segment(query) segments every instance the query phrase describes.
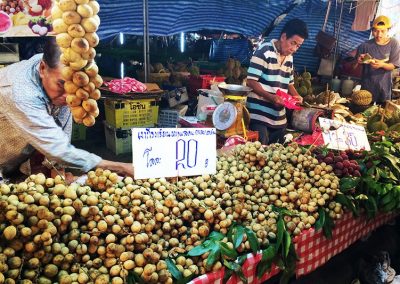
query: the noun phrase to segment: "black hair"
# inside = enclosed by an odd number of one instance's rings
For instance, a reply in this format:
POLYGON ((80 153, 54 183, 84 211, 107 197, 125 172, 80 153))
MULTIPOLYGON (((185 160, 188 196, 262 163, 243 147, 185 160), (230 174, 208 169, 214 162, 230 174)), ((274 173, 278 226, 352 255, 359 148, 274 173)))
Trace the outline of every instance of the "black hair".
POLYGON ((281 36, 284 32, 285 33, 287 38, 291 38, 292 36, 297 35, 304 39, 307 39, 309 35, 308 32, 307 24, 303 21, 299 19, 295 18, 296 19, 289 20, 284 26, 281 32, 281 36))
POLYGON ((43 56, 42 60, 45 62, 48 67, 52 69, 57 68, 60 62, 60 59, 61 51, 59 47, 56 42, 55 37, 48 37, 44 45, 43 52, 43 56))

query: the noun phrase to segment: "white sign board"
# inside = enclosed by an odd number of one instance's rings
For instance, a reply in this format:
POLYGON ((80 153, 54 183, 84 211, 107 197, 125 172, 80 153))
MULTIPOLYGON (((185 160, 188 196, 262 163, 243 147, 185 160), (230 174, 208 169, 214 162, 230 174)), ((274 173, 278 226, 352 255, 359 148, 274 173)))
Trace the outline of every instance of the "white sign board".
POLYGON ((141 179, 166 177, 189 176, 207 174, 214 174, 216 171, 216 160, 217 156, 216 149, 216 132, 215 128, 132 128, 132 147, 134 171, 134 175, 135 179, 141 179))
POLYGON ((331 149, 344 150, 352 149, 353 150, 365 150, 370 151, 370 145, 367 137, 366 132, 364 127, 358 125, 345 123, 338 121, 319 117, 319 122, 323 132, 322 133, 324 142, 327 147, 331 149))

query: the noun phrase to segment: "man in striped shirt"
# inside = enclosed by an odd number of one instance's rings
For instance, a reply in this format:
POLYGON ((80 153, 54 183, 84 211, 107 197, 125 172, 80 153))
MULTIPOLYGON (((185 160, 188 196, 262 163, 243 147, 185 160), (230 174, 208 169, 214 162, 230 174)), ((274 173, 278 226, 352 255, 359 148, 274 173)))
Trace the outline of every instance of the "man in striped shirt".
POLYGON ((292 54, 296 52, 303 42, 308 36, 308 31, 306 23, 298 19, 294 19, 287 22, 283 28, 279 39, 264 43, 256 50, 251 59, 250 66, 248 70, 247 85, 254 90, 247 97, 247 107, 250 113, 250 129, 259 132, 259 140, 263 144, 282 142, 286 129, 287 122, 286 115, 286 111, 282 99, 275 94, 278 89, 288 93, 297 98, 300 103, 302 100, 293 85, 293 58, 292 54))

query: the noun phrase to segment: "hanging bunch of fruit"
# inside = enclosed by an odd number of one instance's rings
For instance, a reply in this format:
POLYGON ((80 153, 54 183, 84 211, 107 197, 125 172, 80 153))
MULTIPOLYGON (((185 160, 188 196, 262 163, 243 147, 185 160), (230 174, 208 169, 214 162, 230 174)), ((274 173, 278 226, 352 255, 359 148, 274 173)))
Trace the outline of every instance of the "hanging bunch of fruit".
POLYGON ((295 74, 294 79, 294 85, 296 89, 300 96, 302 96, 307 102, 312 103, 314 102, 313 94, 313 90, 311 80, 312 78, 311 73, 306 71, 306 68, 303 73, 301 75, 297 74, 295 74))
POLYGON ((96 53, 95 48, 99 42, 99 38, 96 32, 100 24, 100 19, 98 14, 100 7, 97 1, 91 0, 59 0, 61 1, 55 2, 51 12, 53 23, 53 29, 57 35, 56 40, 62 51, 60 62, 65 65, 62 71, 62 75, 65 82, 64 87, 67 94, 67 102, 70 107, 74 119, 76 123, 82 123, 86 126, 91 126, 95 124, 95 119, 99 114, 97 102, 101 95, 99 88, 103 82, 102 78, 98 73, 98 68, 94 60, 96 53))

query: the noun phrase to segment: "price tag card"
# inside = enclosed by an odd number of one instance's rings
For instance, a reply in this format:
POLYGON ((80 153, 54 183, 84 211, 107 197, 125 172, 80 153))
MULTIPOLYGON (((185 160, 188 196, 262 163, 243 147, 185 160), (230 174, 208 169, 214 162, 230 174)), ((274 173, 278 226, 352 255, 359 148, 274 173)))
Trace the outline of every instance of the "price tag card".
POLYGON ((217 157, 216 148, 216 128, 132 128, 132 147, 134 171, 135 179, 141 179, 165 177, 190 176, 216 173, 216 161, 217 157))
POLYGON ((370 151, 370 146, 369 142, 367 138, 366 132, 364 127, 358 125, 345 123, 335 120, 328 119, 319 117, 319 122, 322 129, 322 133, 324 142, 327 147, 331 149, 342 150, 346 150, 350 149, 355 150, 365 150, 370 151))

